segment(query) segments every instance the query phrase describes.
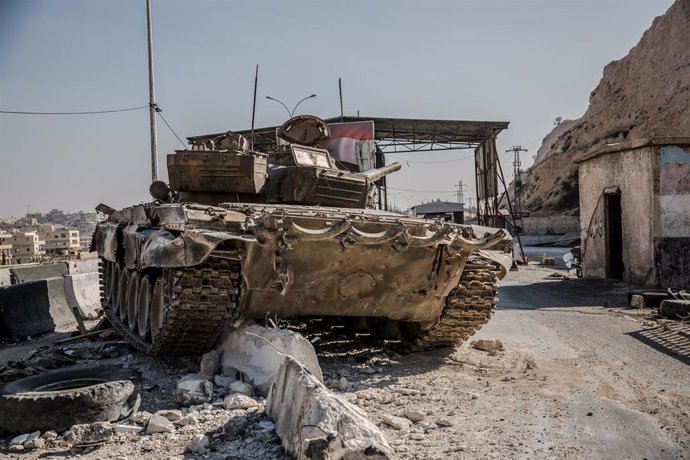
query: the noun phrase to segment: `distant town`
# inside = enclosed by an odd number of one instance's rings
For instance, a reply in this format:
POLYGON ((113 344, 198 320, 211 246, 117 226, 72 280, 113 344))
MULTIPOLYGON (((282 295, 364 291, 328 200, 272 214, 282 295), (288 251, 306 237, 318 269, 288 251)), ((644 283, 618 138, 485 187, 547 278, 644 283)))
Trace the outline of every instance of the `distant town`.
POLYGON ((59 260, 79 259, 84 254, 88 253, 92 237, 96 224, 102 218, 95 212, 80 212, 71 213, 56 209, 44 213, 36 212, 27 214, 22 218, 8 217, 0 217, 0 265, 23 264, 59 260))

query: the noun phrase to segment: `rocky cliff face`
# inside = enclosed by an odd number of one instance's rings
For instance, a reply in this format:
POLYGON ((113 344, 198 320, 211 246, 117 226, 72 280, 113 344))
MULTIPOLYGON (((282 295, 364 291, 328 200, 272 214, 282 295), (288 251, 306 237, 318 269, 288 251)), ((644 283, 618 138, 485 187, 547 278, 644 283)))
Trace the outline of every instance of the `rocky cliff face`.
POLYGON ((523 192, 523 207, 536 214, 577 213, 578 202, 577 169, 576 160, 609 144, 655 136, 690 136, 690 0, 677 0, 664 15, 657 17, 636 46, 622 59, 610 63, 604 68, 602 80, 590 95, 588 111, 577 120, 565 120, 546 136, 537 154, 535 165, 528 171, 523 192))

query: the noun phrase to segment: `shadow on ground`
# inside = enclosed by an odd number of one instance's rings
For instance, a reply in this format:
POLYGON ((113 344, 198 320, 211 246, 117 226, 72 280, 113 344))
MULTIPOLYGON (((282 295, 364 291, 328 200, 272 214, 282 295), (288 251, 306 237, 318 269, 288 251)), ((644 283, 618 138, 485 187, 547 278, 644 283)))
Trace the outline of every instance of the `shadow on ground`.
POLYGON ((508 281, 501 285, 498 295, 500 299, 497 309, 518 309, 533 310, 545 308, 592 307, 622 307, 628 305, 627 292, 631 287, 627 284, 618 280, 580 279, 547 280, 525 284, 508 281))
POLYGON ((629 333, 628 335, 653 348, 685 364, 690 365, 690 323, 678 321, 673 323, 663 323, 653 327, 629 333))

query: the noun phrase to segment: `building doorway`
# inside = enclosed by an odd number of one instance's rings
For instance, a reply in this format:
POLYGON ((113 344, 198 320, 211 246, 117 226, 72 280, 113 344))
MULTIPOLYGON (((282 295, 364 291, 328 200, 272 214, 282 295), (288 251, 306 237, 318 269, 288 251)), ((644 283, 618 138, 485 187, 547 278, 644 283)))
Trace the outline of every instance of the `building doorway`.
POLYGON ((621 194, 605 194, 606 202, 607 224, 607 277, 615 279, 623 279, 624 272, 623 255, 623 238, 622 225, 621 194))

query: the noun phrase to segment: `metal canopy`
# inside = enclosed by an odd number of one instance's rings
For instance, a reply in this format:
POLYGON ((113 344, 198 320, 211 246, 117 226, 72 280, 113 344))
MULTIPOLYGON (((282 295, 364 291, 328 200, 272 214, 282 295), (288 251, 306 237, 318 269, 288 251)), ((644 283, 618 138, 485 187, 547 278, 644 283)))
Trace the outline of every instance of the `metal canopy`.
MULTIPOLYGON (((335 117, 324 120, 328 123, 374 121, 375 141, 383 153, 406 152, 416 152, 440 150, 465 149, 473 149, 486 140, 496 136, 500 132, 508 127, 509 122, 411 119, 403 118, 360 117, 345 116, 347 117, 335 117)), ((268 151, 276 147, 276 131, 278 126, 254 129, 254 149, 260 151, 268 151)), ((215 137, 224 133, 217 133, 186 138, 190 141, 202 140, 215 137)), ((235 131, 250 138, 251 130, 235 131)))

